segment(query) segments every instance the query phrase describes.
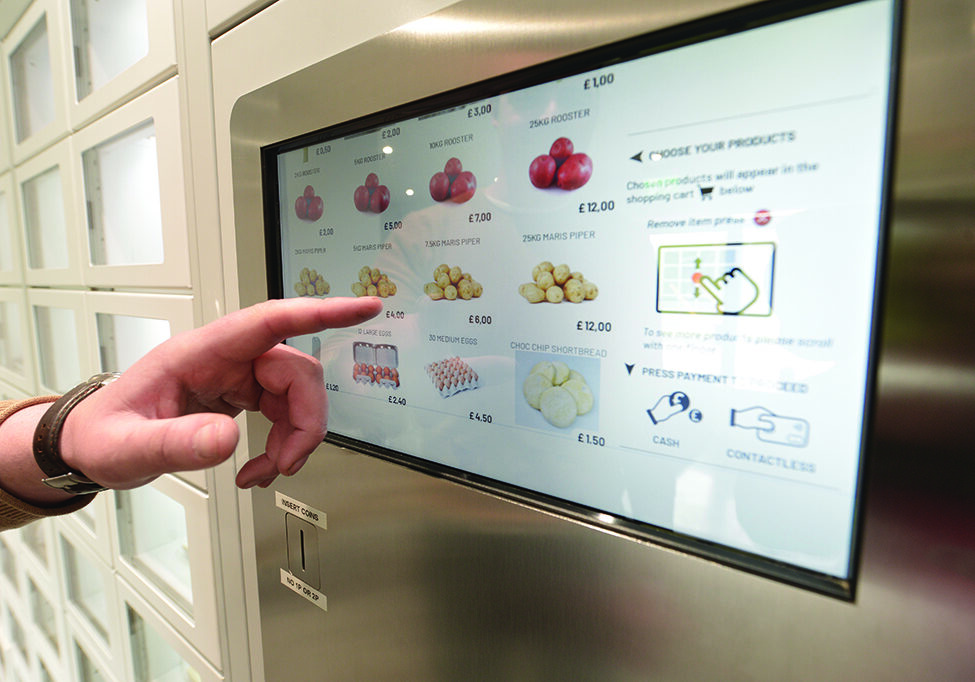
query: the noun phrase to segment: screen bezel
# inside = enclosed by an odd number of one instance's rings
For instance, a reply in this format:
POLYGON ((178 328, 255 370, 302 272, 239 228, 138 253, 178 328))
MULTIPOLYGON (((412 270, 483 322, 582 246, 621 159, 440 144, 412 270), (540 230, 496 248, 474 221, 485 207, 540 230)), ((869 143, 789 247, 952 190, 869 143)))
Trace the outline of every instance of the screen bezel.
MULTIPOLYGON (((881 197, 878 218, 877 261, 864 388, 863 423, 853 509, 848 578, 840 578, 605 511, 331 432, 326 435, 325 442, 355 450, 423 473, 451 481, 563 518, 645 543, 688 553, 751 573, 848 601, 855 600, 862 538, 867 464, 871 441, 876 389, 877 359, 882 316, 881 295, 884 290, 889 222, 903 11, 903 0, 891 0, 893 14, 889 71, 886 138, 881 173, 881 197)), ((268 298, 284 298, 284 290, 277 158, 281 154, 338 138, 369 133, 396 122, 430 114, 445 113, 483 99, 686 46, 866 1, 862 0, 837 0, 809 3, 792 0, 769 0, 625 39, 445 91, 263 146, 260 151, 263 198, 268 298)))

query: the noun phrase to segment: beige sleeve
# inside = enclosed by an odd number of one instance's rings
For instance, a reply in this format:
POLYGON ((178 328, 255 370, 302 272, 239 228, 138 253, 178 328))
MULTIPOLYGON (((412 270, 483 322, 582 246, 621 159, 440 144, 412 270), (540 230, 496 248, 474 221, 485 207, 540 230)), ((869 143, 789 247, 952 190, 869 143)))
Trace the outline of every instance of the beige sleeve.
MULTIPOLYGON (((95 495, 88 495, 80 496, 66 504, 54 507, 36 507, 14 496, 3 490, 2 467, 0 467, 0 531, 19 527, 40 518, 68 514, 84 507, 94 499, 95 495)), ((59 396, 43 396, 17 401, 0 401, 0 426, 11 415, 20 410, 33 405, 54 402, 59 396)))

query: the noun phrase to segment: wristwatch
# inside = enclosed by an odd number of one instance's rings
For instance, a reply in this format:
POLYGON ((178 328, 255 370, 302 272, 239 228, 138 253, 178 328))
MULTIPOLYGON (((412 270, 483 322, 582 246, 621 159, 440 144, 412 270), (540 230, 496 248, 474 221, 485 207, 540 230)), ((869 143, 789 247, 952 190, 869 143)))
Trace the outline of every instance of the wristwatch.
POLYGON ((39 421, 35 430, 33 442, 33 451, 36 463, 47 476, 41 480, 44 484, 71 494, 78 495, 92 494, 106 489, 80 472, 72 470, 63 460, 60 453, 60 440, 64 422, 71 410, 92 393, 117 379, 122 374, 114 372, 97 374, 70 390, 53 403, 39 421))

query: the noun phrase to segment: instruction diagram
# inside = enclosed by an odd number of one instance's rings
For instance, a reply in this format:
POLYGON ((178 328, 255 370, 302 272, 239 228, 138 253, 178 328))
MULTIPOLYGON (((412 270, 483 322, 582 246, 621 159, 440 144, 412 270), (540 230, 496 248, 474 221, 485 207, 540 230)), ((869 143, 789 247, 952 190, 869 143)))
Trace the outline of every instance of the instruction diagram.
POLYGON ((774 272, 775 244, 771 242, 661 246, 658 251, 656 310, 660 313, 678 313, 753 316, 763 317, 771 315, 774 272))

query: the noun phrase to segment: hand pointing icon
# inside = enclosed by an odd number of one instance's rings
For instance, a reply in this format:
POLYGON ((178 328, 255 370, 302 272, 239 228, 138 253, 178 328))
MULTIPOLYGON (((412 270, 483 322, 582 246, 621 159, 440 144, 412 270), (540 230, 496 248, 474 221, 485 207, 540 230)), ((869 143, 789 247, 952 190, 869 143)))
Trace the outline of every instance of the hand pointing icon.
POLYGON ((730 315, 740 314, 757 300, 759 293, 758 287, 750 277, 738 267, 735 267, 716 279, 712 279, 707 276, 701 276, 698 282, 716 301, 717 311, 723 314, 730 315))

